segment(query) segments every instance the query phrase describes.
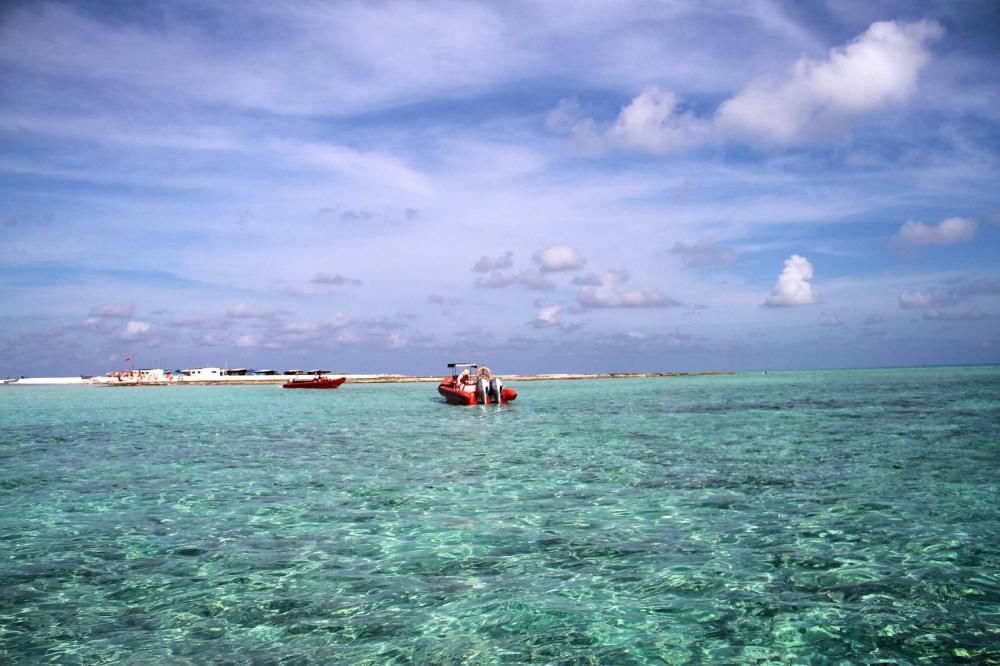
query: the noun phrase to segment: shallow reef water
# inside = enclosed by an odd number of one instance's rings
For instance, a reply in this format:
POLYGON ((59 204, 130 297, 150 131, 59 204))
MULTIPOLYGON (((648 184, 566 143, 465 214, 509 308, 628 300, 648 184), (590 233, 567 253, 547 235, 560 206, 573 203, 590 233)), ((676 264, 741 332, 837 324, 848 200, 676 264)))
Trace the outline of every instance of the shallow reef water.
POLYGON ((283 391, 278 387, 0 387, 0 661, 5 663, 460 664, 1000 664, 1000 367, 801 372, 521 383, 513 405, 463 408, 444 404, 431 384, 347 384, 335 391, 283 391))

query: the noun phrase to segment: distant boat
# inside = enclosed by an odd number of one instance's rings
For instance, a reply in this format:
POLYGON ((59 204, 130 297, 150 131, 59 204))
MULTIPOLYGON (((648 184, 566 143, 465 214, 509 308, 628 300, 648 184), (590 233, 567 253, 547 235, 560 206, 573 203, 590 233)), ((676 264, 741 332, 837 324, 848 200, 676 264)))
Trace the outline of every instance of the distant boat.
POLYGON ((346 381, 346 377, 334 378, 316 376, 315 378, 306 380, 294 380, 287 382, 282 385, 284 389, 336 389, 346 381))
POLYGON ((503 386, 501 378, 493 375, 488 367, 467 363, 449 363, 448 367, 452 369, 452 376, 444 377, 438 387, 438 392, 451 404, 461 405, 492 404, 506 404, 516 399, 517 393, 514 389, 503 386))

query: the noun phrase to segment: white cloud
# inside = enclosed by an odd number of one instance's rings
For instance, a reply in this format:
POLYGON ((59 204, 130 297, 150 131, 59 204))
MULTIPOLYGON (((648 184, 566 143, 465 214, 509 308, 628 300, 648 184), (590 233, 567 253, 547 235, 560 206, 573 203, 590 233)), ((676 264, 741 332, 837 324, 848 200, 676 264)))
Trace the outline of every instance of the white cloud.
POLYGON ((489 273, 494 271, 510 269, 513 265, 513 252, 508 251, 503 255, 495 259, 482 255, 472 269, 474 272, 489 273))
POLYGON ((226 317, 231 318, 247 318, 270 319, 276 316, 278 311, 262 308, 245 303, 240 303, 227 309, 226 313, 226 317))
POLYGON ((337 312, 322 322, 322 326, 333 328, 342 328, 350 324, 352 320, 348 315, 340 312, 337 312))
POLYGON ((953 312, 932 308, 925 310, 922 316, 924 320, 953 321, 976 321, 984 319, 989 316, 979 308, 974 307, 968 310, 960 312, 953 312))
POLYGON ((528 63, 530 51, 510 48, 502 17, 492 8, 449 3, 339 3, 246 4, 235 17, 223 9, 208 7, 198 16, 207 23, 229 21, 240 27, 232 32, 213 29, 183 17, 183 7, 164 6, 159 21, 96 20, 93 13, 56 3, 46 3, 11 12, 0 25, 0 57, 41 73, 75 71, 77 76, 130 88, 148 96, 285 113, 315 114, 348 112, 429 93, 440 94, 515 77, 528 63), (252 46, 241 36, 251 33, 259 37, 252 46))
POLYGON ((639 289, 622 289, 623 285, 629 280, 629 273, 624 270, 610 270, 602 276, 598 277, 592 275, 582 276, 576 283, 581 285, 577 299, 581 306, 592 308, 625 308, 670 307, 681 306, 680 302, 665 296, 661 292, 639 289))
POLYGON ((549 290, 555 288, 554 284, 539 271, 531 269, 524 269, 514 273, 507 273, 496 270, 486 277, 477 279, 474 286, 481 288, 505 288, 511 286, 521 286, 531 290, 549 290))
POLYGON ((581 268, 585 263, 585 259, 574 249, 564 245, 550 247, 535 254, 533 258, 543 272, 548 272, 569 271, 581 268))
POLYGON ((778 143, 789 143, 800 139, 817 120, 855 115, 907 99, 915 92, 918 74, 931 58, 926 45, 944 34, 940 25, 931 21, 898 24, 894 20, 873 23, 868 30, 848 45, 832 49, 824 62, 801 58, 794 66, 790 78, 784 82, 758 81, 751 84, 741 93, 721 105, 716 115, 716 125, 725 134, 735 133, 778 143))
POLYGON ((136 340, 144 337, 151 333, 153 327, 150 323, 137 321, 129 321, 126 325, 125 329, 121 337, 126 340, 136 340))
POLYGON ((811 264, 806 258, 799 255, 792 255, 785 262, 783 271, 779 276, 769 297, 765 300, 764 305, 768 307, 786 307, 810 305, 816 303, 817 299, 810 282, 813 277, 813 268, 811 264))
POLYGON ((898 298, 900 307, 904 309, 916 309, 927 308, 936 305, 954 304, 955 300, 949 299, 947 303, 943 301, 943 295, 935 289, 923 291, 908 289, 900 293, 898 298))
POLYGON ((310 321, 288 323, 284 328, 284 330, 289 333, 302 335, 315 333, 319 331, 320 327, 317 323, 310 321))
POLYGON ((924 319, 949 319, 970 320, 984 318, 975 313, 982 312, 976 307, 964 313, 957 313, 941 310, 979 299, 987 299, 1000 297, 1000 280, 980 280, 958 279, 950 281, 939 287, 935 285, 925 289, 905 289, 899 294, 898 301, 901 309, 925 309, 924 319))
POLYGON ((321 272, 314 276, 309 282, 315 284, 333 286, 343 286, 347 285, 354 286, 360 286, 363 282, 360 280, 346 277, 340 274, 332 274, 321 272))
POLYGON ((653 85, 645 88, 640 95, 623 108, 616 122, 609 132, 608 139, 612 145, 620 146, 659 153, 685 149, 703 142, 708 136, 711 128, 707 122, 697 118, 692 113, 678 113, 679 100, 675 94, 653 85))
POLYGON ((563 306, 559 305, 549 305, 540 307, 533 325, 540 328, 545 327, 557 326, 561 324, 561 317, 563 310, 563 306))
POLYGON ((133 316, 135 311, 134 305, 130 304, 106 304, 93 307, 88 316, 91 318, 128 318, 133 316))
POLYGON ((536 316, 529 324, 537 329, 555 329, 564 334, 574 332, 582 328, 586 325, 584 321, 567 321, 565 314, 580 314, 579 308, 559 304, 549 305, 544 305, 540 302, 535 302, 538 309, 536 316))
POLYGON ((548 115, 547 124, 550 129, 573 134, 586 147, 626 148, 655 153, 665 153, 697 147, 715 139, 740 138, 763 144, 791 144, 810 137, 830 123, 905 101, 916 91, 918 75, 930 60, 928 44, 944 34, 939 23, 924 20, 912 23, 876 22, 849 44, 831 49, 827 58, 819 61, 806 58, 798 60, 787 77, 764 78, 751 82, 743 90, 720 105, 711 119, 683 111, 677 94, 651 84, 621 110, 614 124, 602 133, 591 119, 584 117, 573 100, 565 100, 548 115))
POLYGON ((258 345, 257 341, 252 335, 245 334, 238 337, 235 341, 236 347, 243 349, 252 348, 258 345))
POLYGON ((935 226, 912 220, 903 224, 898 233, 892 237, 892 241, 898 248, 907 249, 929 246, 944 246, 970 242, 975 237, 977 230, 977 222, 973 219, 954 217, 946 220, 935 226))
MULTIPOLYGON (((508 251, 503 255, 496 258, 482 256, 472 268, 473 272, 489 274, 484 277, 477 278, 474 285, 478 288, 485 288, 498 289, 513 286, 521 286, 531 290, 548 290, 556 287, 539 269, 525 268, 518 271, 512 271, 514 263, 513 258, 513 252, 508 251)), ((535 261, 541 263, 536 254, 535 261)))

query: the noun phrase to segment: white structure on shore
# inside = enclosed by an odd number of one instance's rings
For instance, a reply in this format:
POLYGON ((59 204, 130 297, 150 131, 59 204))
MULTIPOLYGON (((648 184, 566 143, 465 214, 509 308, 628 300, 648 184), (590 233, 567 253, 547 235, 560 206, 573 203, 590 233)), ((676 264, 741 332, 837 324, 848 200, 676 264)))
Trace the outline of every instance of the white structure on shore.
POLYGON ((304 376, 337 377, 346 376, 349 381, 366 382, 377 382, 391 379, 406 381, 415 379, 398 375, 378 374, 358 374, 332 373, 327 370, 287 370, 283 372, 272 370, 227 369, 215 367, 205 367, 172 371, 159 368, 123 370, 107 373, 101 376, 53 377, 26 378, 2 380, 4 384, 21 385, 86 385, 109 386, 221 384, 266 384, 283 383, 304 376))

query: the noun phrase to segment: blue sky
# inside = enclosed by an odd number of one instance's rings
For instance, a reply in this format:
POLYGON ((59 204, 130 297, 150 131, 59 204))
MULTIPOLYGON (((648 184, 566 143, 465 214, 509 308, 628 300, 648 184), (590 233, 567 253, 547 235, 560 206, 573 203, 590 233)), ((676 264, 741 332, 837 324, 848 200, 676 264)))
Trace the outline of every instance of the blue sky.
POLYGON ((14 2, 0 10, 0 376, 104 373, 131 358, 140 366, 316 367, 347 372, 439 373, 449 361, 471 359, 503 372, 693 371, 1000 362, 1000 5, 994 2, 350 2, 182 2, 14 2))

